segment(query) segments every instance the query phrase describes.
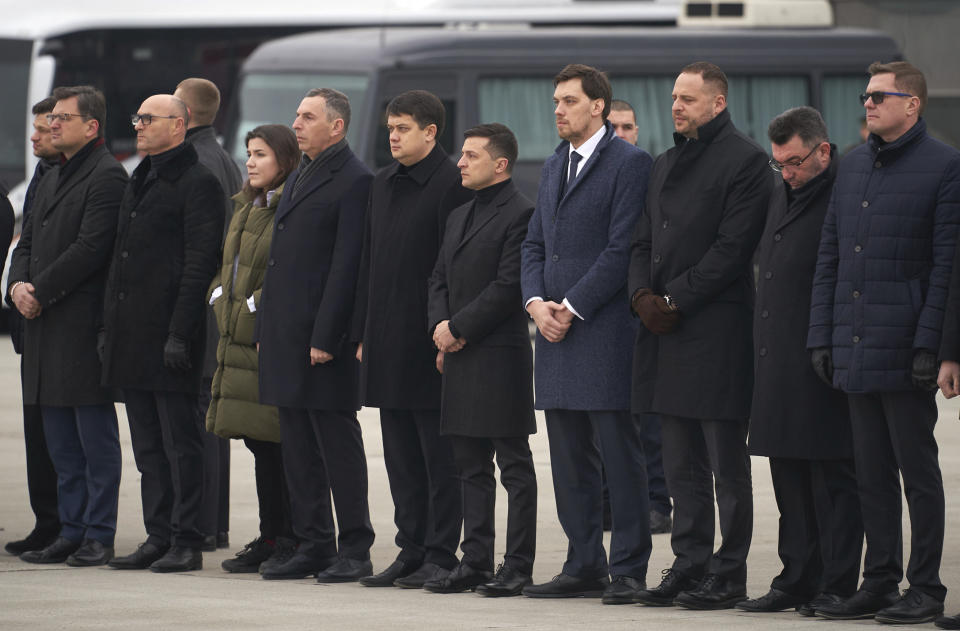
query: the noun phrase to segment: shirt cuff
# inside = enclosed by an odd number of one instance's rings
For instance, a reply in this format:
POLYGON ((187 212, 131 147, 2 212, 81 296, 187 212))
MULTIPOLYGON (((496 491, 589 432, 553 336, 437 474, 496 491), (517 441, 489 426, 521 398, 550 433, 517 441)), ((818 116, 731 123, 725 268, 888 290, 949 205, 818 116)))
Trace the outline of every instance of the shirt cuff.
POLYGON ((564 298, 562 305, 572 312, 575 316, 581 320, 585 320, 574 308, 568 300, 568 299, 564 298))
POLYGON ((533 296, 526 301, 524 305, 525 310, 529 305, 529 304, 535 301, 543 301, 542 297, 538 296, 533 296))

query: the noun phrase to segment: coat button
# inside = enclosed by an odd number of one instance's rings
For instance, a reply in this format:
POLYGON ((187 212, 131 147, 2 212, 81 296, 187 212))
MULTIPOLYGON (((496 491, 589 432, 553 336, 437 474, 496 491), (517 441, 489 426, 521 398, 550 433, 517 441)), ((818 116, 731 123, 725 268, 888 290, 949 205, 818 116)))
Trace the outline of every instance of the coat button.
POLYGON ((862 246, 858 244, 856 246, 855 244, 854 250, 857 254, 858 253, 862 251, 862 246))
POLYGON ((879 160, 874 163, 874 167, 877 168, 881 168, 882 165, 880 161, 879 160))
POLYGON ((118 293, 118 299, 122 301, 123 300, 125 300, 125 293, 121 291, 121 292, 118 293))
POLYGON ((863 208, 867 208, 869 206, 869 202, 865 200, 866 201, 862 201, 861 205, 863 208))
POLYGON ((271 258, 268 263, 269 266, 275 266, 275 260, 271 258))
POLYGON ((767 350, 765 347, 761 347, 759 350, 759 354, 761 357, 765 357, 767 354, 767 350))
POLYGON ((46 227, 48 224, 48 220, 43 220, 41 224, 41 227, 46 227))
POLYGON ((661 255, 657 254, 658 255, 655 255, 653 259, 654 263, 660 263, 662 259, 661 255))
POLYGON ((773 275, 771 271, 767 271, 764 275, 764 278, 768 280, 772 278, 773 275))
POLYGON ((128 258, 128 251, 122 251, 121 254, 121 258, 125 258, 124 259, 128 258))
POLYGON ((662 228, 665 229, 668 227, 669 223, 669 221, 668 220, 664 220, 662 223, 662 228))
POLYGON ((855 344, 860 342, 861 339, 860 336, 853 336, 852 340, 855 344))
POLYGON ((277 228, 279 230, 283 230, 284 228, 284 224, 281 222, 279 222, 277 228))
POLYGON ((130 214, 130 218, 135 218, 137 215, 136 211, 132 211, 130 214))
POLYGON ((782 234, 778 232, 774 234, 774 240, 778 242, 782 239, 782 234))
POLYGON ((557 262, 559 260, 559 256, 555 254, 555 255, 552 256, 552 260, 553 262, 557 262))
POLYGON ((857 299, 858 298, 859 298, 861 294, 860 293, 858 290, 854 290, 852 293, 853 298, 857 299))
POLYGON ((764 309, 761 313, 761 318, 766 319, 769 317, 769 313, 768 310, 764 309))
POLYGON ((34 257, 33 260, 35 262, 39 262, 39 257, 34 257))

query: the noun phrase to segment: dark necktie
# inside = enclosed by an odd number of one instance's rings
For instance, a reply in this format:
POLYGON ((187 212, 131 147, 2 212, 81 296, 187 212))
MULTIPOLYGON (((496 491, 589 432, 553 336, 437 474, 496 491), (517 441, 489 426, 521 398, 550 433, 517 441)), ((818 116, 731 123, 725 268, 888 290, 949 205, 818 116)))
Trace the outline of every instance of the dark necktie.
POLYGON ((569 162, 569 170, 566 187, 565 186, 564 195, 566 195, 572 187, 577 178, 578 170, 578 165, 582 157, 580 154, 574 151, 570 153, 569 162))

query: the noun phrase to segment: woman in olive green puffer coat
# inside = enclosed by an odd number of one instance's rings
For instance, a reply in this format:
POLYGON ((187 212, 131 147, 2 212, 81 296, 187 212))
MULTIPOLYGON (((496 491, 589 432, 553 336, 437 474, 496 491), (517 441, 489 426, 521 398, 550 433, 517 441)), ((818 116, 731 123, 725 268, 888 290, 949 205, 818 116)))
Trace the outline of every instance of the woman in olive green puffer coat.
POLYGON ((220 335, 217 351, 218 364, 212 383, 212 397, 206 420, 207 430, 226 438, 242 438, 254 456, 260 515, 260 535, 233 558, 223 561, 222 568, 229 572, 256 572, 262 562, 275 555, 281 557, 289 554, 293 546, 289 506, 280 449, 280 433, 277 409, 258 402, 258 361, 254 333, 256 315, 270 251, 275 213, 282 193, 283 183, 296 166, 300 154, 294 134, 287 126, 263 124, 246 135, 248 178, 241 192, 234 196, 234 211, 225 240, 221 270, 213 279, 207 298, 213 306, 220 335))

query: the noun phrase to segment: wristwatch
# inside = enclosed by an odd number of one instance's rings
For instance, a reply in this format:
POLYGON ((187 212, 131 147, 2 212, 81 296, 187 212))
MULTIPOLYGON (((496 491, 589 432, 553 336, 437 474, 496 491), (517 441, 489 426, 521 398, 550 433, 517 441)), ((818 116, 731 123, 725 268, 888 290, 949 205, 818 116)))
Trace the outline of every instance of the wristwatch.
POLYGON ((678 311, 679 307, 669 294, 665 294, 664 299, 668 307, 672 311, 678 311))

